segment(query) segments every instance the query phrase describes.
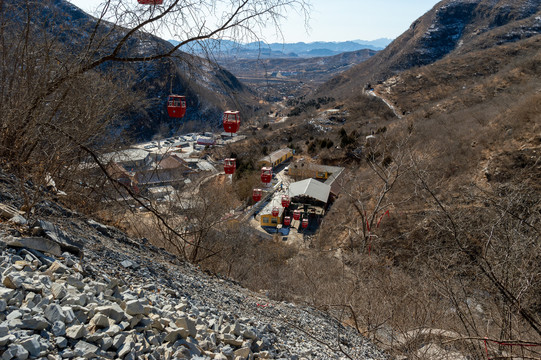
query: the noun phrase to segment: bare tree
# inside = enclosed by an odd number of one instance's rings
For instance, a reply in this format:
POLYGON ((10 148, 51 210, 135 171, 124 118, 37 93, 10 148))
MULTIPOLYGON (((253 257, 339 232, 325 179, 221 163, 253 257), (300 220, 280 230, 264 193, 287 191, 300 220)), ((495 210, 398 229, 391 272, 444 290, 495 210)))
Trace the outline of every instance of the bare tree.
MULTIPOLYGON (((227 1, 217 0, 192 2, 184 0, 174 0, 162 6, 146 6, 118 0, 107 0, 98 9, 98 17, 82 23, 73 16, 69 17, 86 36, 82 36, 62 22, 66 16, 56 4, 30 0, 25 2, 7 1, 2 2, 0 30, 2 41, 2 104, 0 110, 3 121, 0 143, 1 156, 22 167, 33 157, 38 147, 33 139, 37 136, 45 138, 49 132, 68 141, 64 148, 71 145, 76 148, 83 144, 89 145, 104 129, 111 115, 122 108, 116 101, 117 97, 94 91, 105 104, 92 106, 93 121, 84 118, 76 111, 72 114, 66 114, 66 105, 83 103, 70 97, 75 93, 83 91, 91 78, 99 77, 97 71, 112 63, 124 63, 147 62, 181 55, 177 50, 183 46, 208 39, 220 39, 226 37, 239 40, 256 38, 262 28, 268 24, 278 25, 281 17, 291 8, 297 8, 305 12, 307 4, 302 0, 281 0, 265 1, 257 0, 227 1), (159 42, 151 34, 167 33, 180 40, 179 45, 173 46, 159 42), (99 123, 97 128, 78 127, 74 122, 75 117, 85 125, 99 123), (49 22, 48 27, 37 26, 43 20, 49 22), (101 109, 109 110, 105 114, 101 109)), ((56 154, 48 153, 48 158, 57 159, 56 154)), ((122 78, 116 75, 115 82, 122 78)))
MULTIPOLYGON (((279 31, 280 18, 293 9, 306 15, 309 6, 305 0, 212 0, 204 1, 172 0, 158 6, 152 6, 118 0, 106 0, 98 7, 95 19, 82 16, 76 9, 51 1, 6 1, 1 1, 0 16, 0 57, 2 64, 0 71, 0 116, 2 123, 0 130, 0 157, 3 165, 19 177, 22 184, 31 179, 36 189, 47 185, 47 179, 60 179, 65 184, 82 182, 80 178, 73 177, 82 160, 92 159, 104 176, 97 183, 108 183, 113 190, 123 189, 126 195, 137 197, 134 191, 117 182, 107 171, 108 165, 99 154, 108 148, 106 144, 118 144, 121 135, 114 123, 125 111, 144 108, 142 97, 133 93, 132 69, 122 64, 146 63, 166 59, 184 59, 187 70, 193 57, 187 56, 178 50, 196 42, 205 47, 210 40, 231 39, 239 41, 260 39, 263 28, 273 26, 279 31), (163 34, 180 41, 174 46, 155 37, 163 34)), ((172 226, 166 226, 192 249, 187 258, 200 259, 201 238, 187 237, 172 226)), ((162 224, 168 224, 160 209, 140 197, 136 202, 156 215, 162 224)), ((26 195, 27 210, 44 195, 41 191, 26 195)), ((202 236, 208 235, 204 227, 197 231, 202 236)), ((98 186, 88 187, 96 192, 98 186)), ((206 66, 199 66, 204 73, 206 66)), ((202 226, 200 220, 192 220, 202 226)))
MULTIPOLYGON (((418 168, 418 161, 415 161, 419 187, 423 189, 428 199, 436 208, 431 218, 435 246, 434 251, 425 253, 428 265, 436 276, 439 291, 452 305, 461 328, 457 329, 467 337, 481 338, 485 336, 497 339, 501 342, 528 341, 535 343, 541 334, 541 322, 538 295, 541 288, 541 270, 538 259, 540 251, 539 242, 539 198, 530 192, 528 185, 511 182, 504 184, 496 184, 484 189, 473 185, 465 188, 460 199, 453 199, 453 204, 448 204, 438 192, 436 187, 430 184, 429 175, 418 168)), ((479 341, 476 349, 482 350, 479 341)))
POLYGON ((368 251, 372 242, 372 238, 377 236, 377 230, 381 222, 398 204, 393 203, 388 196, 391 191, 404 174, 408 172, 410 166, 407 162, 405 149, 407 143, 407 139, 396 142, 382 138, 377 142, 370 144, 363 150, 368 168, 357 172, 349 188, 343 188, 353 212, 348 212, 351 216, 344 219, 344 225, 347 229, 350 249, 361 249, 368 251))

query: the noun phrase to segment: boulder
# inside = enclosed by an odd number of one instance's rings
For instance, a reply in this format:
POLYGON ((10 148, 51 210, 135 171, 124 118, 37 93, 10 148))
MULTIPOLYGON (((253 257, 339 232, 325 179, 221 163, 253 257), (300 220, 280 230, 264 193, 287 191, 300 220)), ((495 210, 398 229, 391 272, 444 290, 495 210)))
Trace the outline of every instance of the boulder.
POLYGON ((55 342, 58 348, 63 349, 68 345, 68 342, 66 338, 61 336, 55 338, 55 342))
POLYGON ((109 323, 110 319, 105 315, 101 313, 98 313, 94 315, 94 317, 90 320, 90 324, 95 326, 99 328, 104 328, 109 326, 109 323))
POLYGON ((67 293, 67 289, 63 284, 54 282, 51 286, 51 292, 55 299, 61 300, 66 297, 67 293))
POLYGON ((252 353, 251 349, 247 347, 244 347, 234 351, 234 354, 235 358, 239 357, 244 360, 245 360, 249 359, 252 354, 252 353))
POLYGON ((188 331, 189 335, 190 336, 194 338, 196 337, 197 332, 196 328, 195 323, 194 321, 187 317, 181 317, 175 320, 175 325, 188 331))
POLYGON ((96 313, 101 313, 107 316, 112 319, 117 323, 118 323, 125 317, 125 313, 123 309, 117 304, 115 303, 110 304, 112 305, 107 305, 96 307, 95 310, 96 313))
POLYGON ((75 325, 66 329, 66 335, 68 338, 75 339, 79 339, 87 335, 87 330, 85 326, 83 325, 75 325))
POLYGON ((7 274, 4 278, 2 282, 3 284, 6 288, 15 289, 21 288, 24 282, 24 278, 16 273, 11 273, 7 274))
POLYGON ((91 358, 95 358, 97 357, 97 353, 100 349, 96 346, 87 342, 81 340, 79 341, 78 341, 74 348, 74 351, 77 356, 83 357, 87 359, 91 358))
POLYGON ((85 284, 74 276, 68 276, 67 280, 67 284, 72 286, 76 288, 76 289, 80 291, 84 290, 85 284))
POLYGON ((64 322, 66 318, 66 316, 63 311, 61 306, 57 304, 50 304, 45 308, 44 313, 44 315, 47 320, 51 323, 60 322, 64 322))
POLYGON ((39 354, 41 350, 41 346, 39 341, 40 335, 36 335, 31 337, 20 342, 20 344, 23 348, 27 350, 31 357, 37 357, 39 354))
POLYGON ((0 346, 5 346, 9 343, 13 343, 16 339, 17 338, 13 335, 11 334, 9 335, 5 335, 1 337, 0 338, 0 346))
POLYGON ((133 341, 128 341, 123 344, 118 351, 117 355, 118 355, 119 358, 123 358, 128 354, 130 353, 135 344, 133 341))
POLYGON ((46 329, 49 325, 49 324, 45 318, 41 316, 37 315, 35 316, 27 319, 23 319, 22 322, 19 327, 22 329, 28 330, 39 331, 46 329))
POLYGON ((3 239, 8 246, 12 247, 23 248, 27 248, 51 254, 56 256, 60 256, 62 252, 60 245, 56 242, 52 240, 46 238, 40 237, 14 237, 10 236, 3 239))
POLYGON ((66 333, 66 327, 64 322, 60 321, 55 321, 57 322, 54 322, 51 328, 51 332, 56 336, 64 336, 66 333))
POLYGON ((144 314, 145 312, 144 304, 139 300, 131 300, 127 302, 126 301, 126 305, 125 312, 130 315, 134 316, 135 315, 144 314))
POLYGON ((24 360, 28 359, 29 355, 29 353, 22 345, 18 344, 11 344, 5 352, 4 352, 2 356, 2 360, 9 360, 11 359, 24 360))
POLYGON ((97 344, 100 346, 101 350, 106 351, 113 345, 113 338, 112 338, 109 336, 104 336, 102 339, 98 340, 97 344))
POLYGON ((1 288, 0 286, 0 299, 1 299, 7 302, 15 295, 15 290, 10 288, 1 288))
POLYGON ((65 265, 58 261, 56 261, 52 263, 46 272, 48 274, 63 274, 68 273, 70 272, 68 267, 65 266, 65 265))
POLYGON ((81 253, 83 248, 83 244, 70 238, 70 237, 57 226, 47 221, 39 220, 38 222, 40 227, 42 228, 48 238, 58 243, 63 251, 68 251, 77 255, 81 253))

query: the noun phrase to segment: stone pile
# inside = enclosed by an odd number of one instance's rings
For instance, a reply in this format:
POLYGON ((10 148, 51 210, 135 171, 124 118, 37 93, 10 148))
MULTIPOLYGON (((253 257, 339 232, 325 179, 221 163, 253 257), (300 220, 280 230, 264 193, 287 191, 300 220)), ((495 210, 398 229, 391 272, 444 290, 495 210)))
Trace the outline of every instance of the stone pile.
POLYGON ((157 292, 153 284, 138 286, 127 286, 117 279, 106 278, 103 282, 84 277, 81 264, 68 253, 62 254, 63 260, 55 260, 37 251, 9 249, 3 252, 0 262, 3 286, 0 290, 0 345, 5 349, 1 359, 20 359, 44 357, 50 359, 74 358, 143 359, 200 358, 226 359, 237 358, 270 358, 276 355, 271 345, 276 341, 271 325, 256 324, 248 319, 240 320, 209 308, 202 311, 191 306, 186 298, 178 297, 169 290, 165 294, 157 292))
MULTIPOLYGON (((245 289, 231 280, 208 275, 188 263, 181 262, 171 254, 150 244, 144 239, 133 240, 115 228, 101 224, 49 202, 36 205, 36 219, 28 220, 18 214, 9 222, 0 220, 0 359, 9 359, 242 359, 386 359, 385 355, 354 330, 344 326, 326 314, 313 309, 282 302, 275 302, 245 289)), ((0 186, 0 200, 3 194, 0 186)))

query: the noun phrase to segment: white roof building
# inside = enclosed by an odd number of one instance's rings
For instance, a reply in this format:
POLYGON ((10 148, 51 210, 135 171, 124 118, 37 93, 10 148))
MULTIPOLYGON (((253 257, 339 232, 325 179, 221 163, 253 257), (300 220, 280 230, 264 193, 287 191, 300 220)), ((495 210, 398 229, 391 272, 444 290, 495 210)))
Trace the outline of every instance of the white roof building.
POLYGON ((331 186, 311 178, 290 184, 289 189, 289 196, 292 198, 298 196, 307 196, 322 202, 327 203, 331 190, 331 186))
POLYGON ((136 167, 135 168, 144 166, 150 163, 151 159, 148 151, 140 149, 127 149, 118 151, 105 154, 100 156, 100 160, 104 163, 108 163, 112 161, 125 167, 130 168, 136 167))

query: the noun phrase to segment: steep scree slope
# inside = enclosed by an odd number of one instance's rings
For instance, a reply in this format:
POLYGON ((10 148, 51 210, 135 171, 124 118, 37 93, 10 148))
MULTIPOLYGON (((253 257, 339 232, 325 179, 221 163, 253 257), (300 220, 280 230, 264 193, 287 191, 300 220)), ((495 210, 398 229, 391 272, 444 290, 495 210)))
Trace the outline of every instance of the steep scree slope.
MULTIPOLYGON (((346 354, 356 359, 386 359, 385 355, 352 329, 343 326, 324 313, 305 307, 273 301, 243 288, 229 280, 208 276, 189 264, 180 262, 172 255, 147 243, 144 239, 133 240, 115 228, 103 225, 64 208, 51 201, 44 201, 37 205, 32 220, 17 216, 8 221, 0 218, 0 268, 2 275, 0 289, 0 351, 3 359, 20 359, 44 357, 56 359, 77 357, 107 359, 169 359, 173 358, 218 359, 278 358, 287 359, 339 359, 346 354), (60 239, 69 239, 73 246, 67 247, 60 239)), ((22 201, 10 176, 0 172, 0 203, 19 207, 22 201)))

